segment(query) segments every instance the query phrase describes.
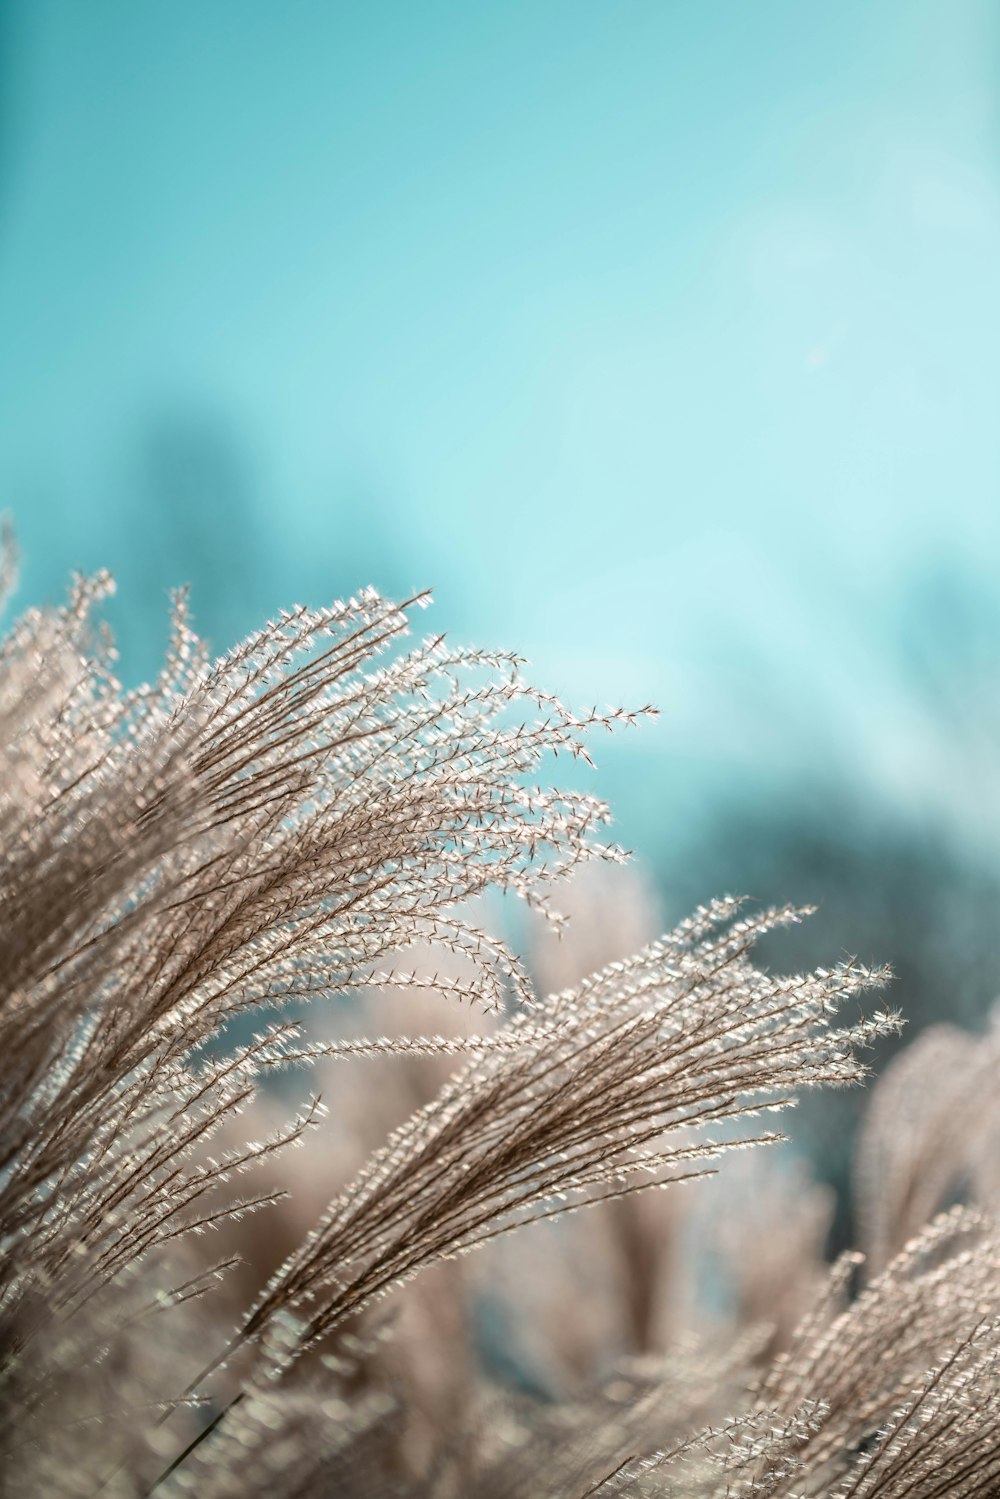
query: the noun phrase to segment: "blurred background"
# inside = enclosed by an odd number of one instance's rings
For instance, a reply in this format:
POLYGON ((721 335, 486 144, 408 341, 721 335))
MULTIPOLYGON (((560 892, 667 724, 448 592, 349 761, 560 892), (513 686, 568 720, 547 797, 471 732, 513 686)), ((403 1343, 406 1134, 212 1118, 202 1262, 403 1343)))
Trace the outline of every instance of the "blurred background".
MULTIPOLYGON (((713 892, 819 902, 820 914, 775 950, 781 961, 889 960, 900 974, 893 996, 916 1030, 939 1015, 976 1027, 1000 987, 996 934, 1000 877, 1000 593, 1000 11, 991 0, 757 0, 535 0, 501 5, 218 0, 206 5, 4 0, 0 12, 0 486, 24 552, 20 604, 60 598, 69 569, 110 566, 120 585, 111 613, 128 682, 153 671, 166 638, 167 589, 191 581, 196 623, 220 650, 284 604, 327 601, 368 581, 391 593, 434 585, 433 626, 474 644, 512 646, 532 660, 534 679, 576 705, 657 702, 660 722, 603 746, 596 787, 615 807, 618 838, 637 851, 664 922, 713 892)), ((847 1148, 825 1123, 824 1174, 837 1181, 847 1148)))

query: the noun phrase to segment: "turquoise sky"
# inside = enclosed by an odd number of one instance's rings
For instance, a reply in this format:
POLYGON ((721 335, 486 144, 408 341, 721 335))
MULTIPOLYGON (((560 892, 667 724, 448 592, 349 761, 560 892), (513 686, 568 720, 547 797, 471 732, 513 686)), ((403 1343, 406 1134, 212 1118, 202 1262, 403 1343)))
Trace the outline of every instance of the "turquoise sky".
POLYGON ((197 618, 220 648, 282 603, 330 597, 370 580, 389 590, 436 585, 435 623, 462 638, 522 649, 545 684, 576 702, 658 700, 662 726, 612 757, 602 789, 620 804, 630 841, 657 840, 721 778, 765 762, 783 776, 828 771, 974 819, 996 744, 981 744, 980 668, 966 647, 991 622, 1000 545, 1000 9, 990 0, 676 0, 501 3, 125 3, 25 0, 0 6, 0 484, 26 552, 22 598, 55 597, 69 568, 111 564, 122 590, 115 612, 127 672, 153 669, 169 585, 191 579, 197 618), (962 689, 963 736, 915 686, 911 655, 936 651, 944 634, 943 674, 962 689))

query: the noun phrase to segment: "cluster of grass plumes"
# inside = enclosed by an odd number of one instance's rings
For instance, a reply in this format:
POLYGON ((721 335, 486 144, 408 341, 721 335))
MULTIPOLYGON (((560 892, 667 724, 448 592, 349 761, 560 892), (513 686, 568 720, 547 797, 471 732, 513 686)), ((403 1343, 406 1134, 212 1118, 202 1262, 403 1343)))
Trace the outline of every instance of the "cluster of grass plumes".
MULTIPOLYGON (((788 909, 749 916, 722 900, 632 957, 539 1000, 520 961, 469 915, 474 898, 498 889, 547 911, 554 880, 588 860, 621 858, 599 835, 606 809, 591 797, 537 784, 550 752, 586 756, 587 733, 633 720, 621 711, 576 715, 526 685, 515 657, 450 649, 440 638, 403 646, 414 604, 390 605, 371 592, 326 610, 296 609, 213 663, 177 603, 168 664, 153 687, 123 692, 93 613, 108 581, 78 582, 65 609, 25 615, 0 650, 0 710, 6 765, 0 788, 0 1154, 0 1445, 7 1492, 79 1496, 511 1496, 921 1495, 991 1493, 996 1237, 988 1213, 951 1216, 841 1306, 851 1266, 837 1268, 796 1329, 740 1328, 726 1347, 656 1344, 651 1307, 662 1218, 631 1215, 637 1193, 703 1176, 734 1149, 778 1138, 755 1118, 789 1106, 802 1089, 860 1081, 859 1051, 895 1021, 883 1013, 840 1026, 838 1006, 885 976, 856 964, 785 978, 754 966, 754 942, 800 913, 788 909), (582 1208, 606 1229, 646 1291, 628 1307, 634 1350, 613 1373, 553 1400, 505 1390, 469 1357, 459 1420, 414 1450, 403 1382, 384 1377, 399 1330, 377 1319, 468 1251, 501 1252, 510 1232, 582 1208), (232 1298, 242 1216, 264 1223, 293 1177, 284 1150, 322 1137, 315 1097, 256 1138, 261 1086, 280 1068, 318 1066, 336 1107, 337 1071, 383 1064, 442 1069, 411 1115, 377 1145, 241 1307, 232 1298), (421 1009, 429 994, 483 1014, 479 1029, 399 1025, 370 1039, 308 1027, 303 1005, 333 998, 350 1007, 361 989, 421 1009), (222 1256, 201 1251, 206 1228, 226 1230, 222 1256), (951 1474, 947 1490, 927 1485, 935 1467, 951 1474)), ((449 1318, 424 1318, 427 1341, 449 1318)), ((321 1177, 314 1145, 299 1153, 321 1177)), ((471 1302, 451 1325, 473 1323, 471 1302)))

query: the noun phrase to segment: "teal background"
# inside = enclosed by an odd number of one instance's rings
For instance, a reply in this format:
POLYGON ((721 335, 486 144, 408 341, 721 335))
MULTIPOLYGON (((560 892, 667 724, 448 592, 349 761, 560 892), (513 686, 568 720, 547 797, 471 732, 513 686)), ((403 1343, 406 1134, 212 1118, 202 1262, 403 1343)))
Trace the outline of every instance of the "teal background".
POLYGON ((660 723, 602 747, 597 783, 657 883, 666 916, 713 890, 821 900, 807 956, 891 958, 902 972, 895 996, 917 1023, 939 1012, 976 1020, 996 990, 998 563, 1000 559, 1000 9, 985 0, 689 0, 355 3, 9 1, 0 8, 0 495, 14 515, 24 554, 21 602, 58 598, 70 568, 110 565, 121 589, 112 611, 128 680, 156 669, 171 585, 190 580, 197 622, 220 650, 281 605, 329 599, 370 581, 391 593, 434 584, 439 602, 428 623, 466 641, 511 646, 532 659, 535 678, 576 705, 658 702, 660 723))

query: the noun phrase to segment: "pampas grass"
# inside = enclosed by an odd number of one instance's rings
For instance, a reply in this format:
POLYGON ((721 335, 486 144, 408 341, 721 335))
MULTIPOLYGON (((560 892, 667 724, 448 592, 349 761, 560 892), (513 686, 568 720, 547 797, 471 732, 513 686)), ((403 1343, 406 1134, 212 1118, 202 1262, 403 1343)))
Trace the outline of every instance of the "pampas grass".
MULTIPOLYGON (((819 1274, 810 1217, 755 1260, 749 1239, 737 1255, 747 1308, 725 1347, 706 1336, 661 1346, 651 1305, 665 1264, 680 1275, 673 1216, 632 1214, 636 1193, 688 1184, 740 1148, 776 1141, 773 1117, 805 1089, 861 1082, 860 1052, 897 1022, 880 1009, 846 1026, 838 1009, 886 978, 853 962, 803 976, 773 976, 753 963, 756 941, 804 914, 788 908, 750 914, 722 899, 629 958, 539 998, 523 962, 483 925, 480 899, 492 890, 524 901, 558 926, 553 899, 570 870, 623 858, 601 835, 607 811, 593 796, 544 784, 552 754, 586 760, 593 730, 629 728, 638 713, 574 713, 528 684, 516 657, 407 638, 422 595, 396 606, 370 591, 324 610, 292 609, 213 662, 176 597, 171 648, 157 682, 128 692, 115 680, 113 646, 95 619, 109 579, 76 580, 66 607, 23 615, 0 649, 0 707, 6 766, 0 789, 0 1139, 0 1369, 5 1491, 63 1496, 226 1495, 604 1495, 986 1495, 995 1481, 996 1230, 985 1206, 923 1226, 945 1189, 905 1186, 933 1169, 895 1148, 891 1125, 905 1081, 890 1083, 862 1148, 865 1215, 879 1273, 853 1298, 854 1260, 819 1274), (509 1234, 558 1263, 568 1213, 568 1233, 598 1265, 596 1225, 627 1267, 618 1365, 543 1401, 488 1376, 471 1331, 509 1234), (379 1068, 411 1068, 415 1108, 349 1173, 338 1098, 380 1119, 379 1068), (278 1122, 269 1077, 322 1075, 327 1101, 308 1094, 278 1122), (268 1221, 288 1248, 254 1284, 237 1262, 269 1244, 268 1221), (286 1187, 306 1181, 313 1221, 287 1216, 286 1187), (462 1025, 425 1026, 429 1003, 463 1014, 462 1025), (375 1035, 344 1024, 364 992, 375 1035), (442 1404, 425 1383, 433 1367, 453 1393, 442 1404), (370 1068, 370 1084, 337 1082, 370 1068), (205 1254, 210 1229, 225 1252, 205 1254)), ((588 1316, 556 1274, 552 1318, 588 1316)), ((969 1154, 939 1138, 936 1182, 969 1154)), ((993 1050, 972 1050, 968 1065, 984 1079, 993 1050)))

